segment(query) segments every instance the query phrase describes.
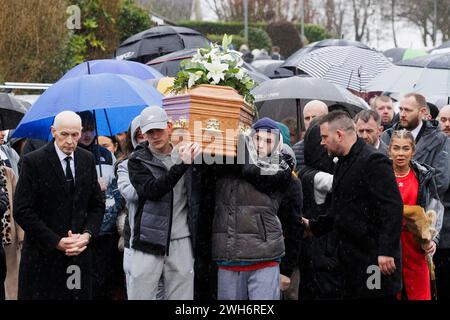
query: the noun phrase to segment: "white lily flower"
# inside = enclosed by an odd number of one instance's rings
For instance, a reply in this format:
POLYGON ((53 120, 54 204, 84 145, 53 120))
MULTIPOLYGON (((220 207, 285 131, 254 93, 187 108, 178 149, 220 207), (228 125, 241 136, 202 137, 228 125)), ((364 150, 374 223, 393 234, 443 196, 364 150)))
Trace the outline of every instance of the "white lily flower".
POLYGON ((202 77, 203 73, 202 71, 198 71, 194 73, 189 73, 188 88, 191 88, 196 82, 198 80, 202 77))
POLYGON ((213 60, 212 63, 205 63, 205 68, 209 71, 207 75, 207 76, 210 80, 212 77, 213 81, 212 84, 216 84, 220 82, 220 80, 223 80, 225 75, 224 72, 228 69, 229 65, 227 64, 222 63, 217 59, 218 60, 213 60))
POLYGON ((191 61, 196 63, 197 62, 202 62, 203 58, 199 52, 198 52, 192 56, 191 61))
POLYGON ((214 48, 212 48, 211 51, 205 54, 204 57, 207 61, 210 57, 211 59, 212 60, 217 60, 219 57, 220 53, 220 49, 216 47, 214 48))
POLYGON ((238 73, 235 74, 235 77, 239 80, 243 80, 243 79, 246 74, 242 68, 240 68, 238 73))

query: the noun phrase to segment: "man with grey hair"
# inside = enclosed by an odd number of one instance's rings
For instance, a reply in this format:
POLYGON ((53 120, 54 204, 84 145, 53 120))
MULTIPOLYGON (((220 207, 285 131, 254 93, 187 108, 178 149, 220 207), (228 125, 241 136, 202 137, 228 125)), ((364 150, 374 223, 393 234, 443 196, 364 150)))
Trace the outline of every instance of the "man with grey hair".
POLYGON ((383 127, 381 123, 381 117, 376 111, 372 110, 362 110, 355 116, 354 120, 358 137, 362 138, 365 142, 372 146, 379 151, 388 156, 388 146, 379 139, 383 131, 383 127))
POLYGON ((439 122, 440 127, 443 132, 449 137, 450 137, 450 105, 444 105, 440 110, 437 119, 439 122))
POLYGON ((65 300, 70 299, 90 299, 92 294, 91 259, 91 241, 97 236, 102 222, 105 206, 97 179, 94 155, 77 147, 82 128, 80 116, 70 111, 64 111, 57 115, 51 128, 53 140, 44 147, 24 156, 22 166, 14 200, 15 218, 26 234, 22 252, 19 274, 19 287, 18 298, 26 300, 37 299, 65 300))
POLYGON ((339 157, 335 170, 331 197, 332 201, 330 212, 313 220, 303 219, 305 226, 310 229, 314 235, 320 235, 335 230, 338 243, 338 259, 342 268, 343 284, 343 299, 395 299, 397 294, 401 289, 401 259, 400 236, 402 227, 403 209, 403 203, 389 159, 365 143, 362 139, 357 137, 355 126, 352 120, 344 111, 334 111, 323 117, 319 121, 321 136, 323 145, 331 157, 339 157), (371 276, 375 271, 378 281, 371 281, 371 276))

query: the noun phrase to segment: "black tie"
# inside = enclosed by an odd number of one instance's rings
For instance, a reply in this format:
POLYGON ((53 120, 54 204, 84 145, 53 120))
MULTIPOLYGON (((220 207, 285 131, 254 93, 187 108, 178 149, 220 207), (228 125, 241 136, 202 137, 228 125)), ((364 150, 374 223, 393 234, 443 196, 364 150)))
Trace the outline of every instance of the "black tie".
POLYGON ((67 186, 70 193, 73 193, 75 188, 74 184, 74 180, 72 172, 70 165, 70 161, 72 160, 72 157, 69 156, 65 158, 66 164, 66 186, 67 186))

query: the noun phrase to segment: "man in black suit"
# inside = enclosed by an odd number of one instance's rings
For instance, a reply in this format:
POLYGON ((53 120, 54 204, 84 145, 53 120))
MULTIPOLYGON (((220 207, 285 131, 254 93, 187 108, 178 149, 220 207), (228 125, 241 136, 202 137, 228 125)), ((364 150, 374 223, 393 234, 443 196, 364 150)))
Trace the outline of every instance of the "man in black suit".
POLYGON ((89 152, 76 147, 82 131, 81 118, 73 112, 65 111, 56 116, 51 130, 54 139, 44 147, 24 156, 22 166, 14 200, 15 219, 25 232, 25 237, 19 273, 19 299, 91 299, 91 257, 90 246, 91 238, 96 236, 102 222, 105 206, 97 179, 94 156, 89 152))
POLYGON ((331 206, 330 212, 310 221, 303 219, 304 224, 317 236, 335 229, 338 242, 338 257, 343 274, 343 299, 395 299, 396 294, 401 291, 401 259, 400 236, 402 227, 403 203, 395 178, 390 160, 384 155, 365 143, 363 139, 357 137, 354 123, 344 111, 334 111, 323 117, 319 121, 322 143, 330 156, 339 158, 335 168, 332 187, 331 206))

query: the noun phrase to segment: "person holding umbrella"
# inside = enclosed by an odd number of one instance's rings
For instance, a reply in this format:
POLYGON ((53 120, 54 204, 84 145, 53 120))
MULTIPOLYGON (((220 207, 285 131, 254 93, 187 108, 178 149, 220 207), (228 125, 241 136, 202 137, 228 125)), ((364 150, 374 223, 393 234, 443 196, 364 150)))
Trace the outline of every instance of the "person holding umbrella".
MULTIPOLYGON (((437 246, 434 238, 428 239, 422 239, 423 232, 417 232, 421 227, 418 223, 424 215, 424 209, 428 209, 433 198, 440 204, 440 202, 434 178, 434 170, 429 166, 412 160, 415 152, 415 143, 413 135, 408 131, 405 129, 393 132, 389 148, 389 156, 393 163, 393 167, 399 189, 404 205, 404 216, 401 236, 402 252, 402 266, 403 284, 402 297, 408 300, 431 300, 430 275, 429 267, 427 264, 426 255, 433 256, 436 251, 437 246)), ((439 205, 441 211, 436 213, 442 217, 443 211, 443 206, 439 205)))
POLYGON ((115 177, 114 170, 116 159, 113 153, 96 142, 96 127, 93 113, 89 111, 79 112, 82 122, 83 127, 79 143, 80 147, 92 153, 95 159, 99 185, 105 197, 105 212, 99 235, 93 243, 94 261, 94 269, 93 298, 97 300, 109 300, 113 299, 124 298, 125 294, 125 281, 122 266, 122 262, 123 258, 117 247, 120 238, 116 226, 117 217, 124 207, 123 199, 117 187, 117 178, 115 177))

